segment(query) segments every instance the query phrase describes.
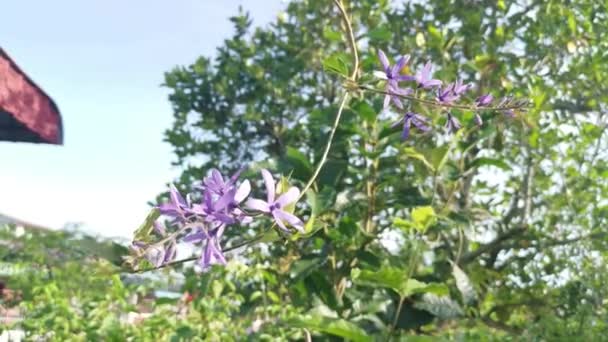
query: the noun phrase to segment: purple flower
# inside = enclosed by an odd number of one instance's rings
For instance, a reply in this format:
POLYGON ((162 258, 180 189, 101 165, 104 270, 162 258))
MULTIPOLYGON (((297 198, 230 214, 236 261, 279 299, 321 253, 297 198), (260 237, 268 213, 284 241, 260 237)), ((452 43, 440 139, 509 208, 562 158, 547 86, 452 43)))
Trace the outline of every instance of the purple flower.
POLYGON ((205 191, 203 194, 203 200, 201 204, 194 204, 192 207, 192 212, 202 217, 205 222, 216 224, 233 224, 237 220, 231 216, 229 210, 229 206, 235 201, 236 189, 232 188, 223 195, 221 196, 217 196, 211 193, 211 191, 205 191))
POLYGON ((228 179, 224 180, 222 174, 216 169, 211 169, 211 175, 203 179, 203 186, 198 188, 200 189, 207 190, 218 195, 222 195, 234 187, 235 183, 243 169, 239 170, 228 179))
POLYGON ((483 107, 487 106, 491 104, 493 100, 493 96, 490 94, 486 94, 479 97, 475 100, 475 103, 477 107, 483 107))
MULTIPOLYGON (((414 76, 402 75, 399 73, 408 62, 410 57, 409 55, 405 55, 400 58, 394 66, 391 66, 385 54, 382 50, 379 50, 378 55, 383 67, 383 71, 374 73, 379 77, 387 81, 385 88, 386 92, 402 95, 408 95, 413 91, 410 89, 400 89, 398 83, 400 81, 414 80, 414 76)), ((391 100, 398 108, 402 109, 403 105, 399 96, 394 96, 387 94, 384 100, 384 108, 387 108, 391 100)))
POLYGON ((185 220, 186 216, 190 213, 190 204, 188 200, 187 202, 172 183, 170 186, 170 202, 162 204, 157 207, 162 215, 166 215, 177 219, 178 220, 185 220))
POLYGON ((453 83, 453 92, 456 96, 460 96, 473 87, 473 85, 471 83, 463 84, 462 79, 461 81, 460 79, 453 83))
POLYGON ((277 225, 283 230, 288 231, 285 221, 298 230, 302 232, 303 230, 303 222, 294 215, 283 210, 286 207, 296 202, 299 196, 300 192, 296 187, 289 188, 287 192, 284 193, 275 200, 275 182, 270 172, 265 169, 261 170, 267 192, 267 202, 259 199, 250 199, 246 202, 246 206, 254 210, 269 214, 273 217, 277 225))
POLYGON ((184 238, 183 241, 192 243, 203 242, 204 248, 199 260, 199 266, 204 270, 202 271, 208 270, 211 265, 218 264, 226 265, 226 260, 219 242, 223 234, 224 228, 224 224, 212 230, 208 231, 204 228, 195 233, 189 235, 184 238))
MULTIPOLYGON (((510 105, 513 99, 511 96, 507 96, 507 97, 502 98, 497 107, 505 107, 510 105)), ((513 118, 515 117, 515 111, 512 109, 506 109, 500 111, 506 116, 513 118)))
POLYGON ((247 223, 251 222, 251 217, 247 216, 240 208, 240 204, 249 195, 251 188, 249 181, 245 180, 237 189, 236 182, 241 170, 237 171, 230 179, 225 179, 218 170, 213 169, 210 176, 204 179, 202 188, 203 203, 192 205, 192 211, 198 215, 203 216, 206 222, 217 224, 232 224, 238 221, 242 223, 247 223))
POLYGON ((402 140, 406 140, 409 136, 412 123, 419 131, 426 132, 430 131, 430 127, 428 125, 428 119, 423 116, 413 112, 407 112, 399 121, 395 122, 392 126, 393 128, 400 124, 403 124, 403 130, 401 136, 402 140))
POLYGON ((474 121, 476 125, 481 126, 483 123, 482 119, 479 113, 476 112, 474 117, 474 121))
POLYGON ((450 104, 457 100, 459 97, 454 91, 454 85, 455 84, 451 83, 442 89, 440 88, 437 89, 437 98, 436 96, 437 101, 446 104, 450 104))
POLYGON ((446 124, 446 128, 448 129, 448 132, 453 133, 457 132, 461 127, 461 125, 458 119, 449 112, 447 114, 448 116, 446 124))
POLYGON ((420 72, 417 73, 414 79, 417 83, 417 87, 420 88, 427 89, 441 85, 442 81, 436 79, 432 79, 432 66, 430 62, 427 62, 420 72))
POLYGON ((231 210, 231 214, 242 224, 247 224, 252 221, 252 217, 247 215, 244 211, 240 209, 240 205, 247 197, 250 194, 251 188, 250 182, 246 179, 237 189, 235 193, 233 202, 229 204, 229 210, 231 210))
POLYGON ((446 104, 450 104, 459 99, 462 94, 469 90, 472 86, 472 84, 463 84, 462 80, 457 80, 456 82, 448 84, 445 88, 442 89, 438 88, 437 93, 437 101, 446 104))

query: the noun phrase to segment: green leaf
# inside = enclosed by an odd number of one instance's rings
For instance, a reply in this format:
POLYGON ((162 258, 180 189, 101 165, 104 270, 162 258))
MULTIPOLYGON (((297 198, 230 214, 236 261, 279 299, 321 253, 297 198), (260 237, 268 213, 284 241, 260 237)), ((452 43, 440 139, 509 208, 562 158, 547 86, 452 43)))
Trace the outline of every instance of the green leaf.
POLYGON ((433 208, 430 206, 424 206, 418 207, 413 209, 411 215, 414 226, 419 232, 423 233, 431 226, 435 223, 436 219, 436 215, 433 208))
POLYGON ((385 26, 381 26, 376 28, 369 31, 368 34, 369 38, 379 41, 389 41, 392 37, 392 32, 385 26))
POLYGON ((436 168, 431 164, 423 154, 410 147, 403 148, 403 152, 407 157, 419 160, 420 161, 430 170, 434 172, 436 168))
POLYGON ((302 180, 308 180, 312 174, 312 167, 306 155, 300 151, 295 148, 288 146, 286 152, 286 157, 288 162, 293 169, 293 177, 302 180))
POLYGON ((325 27, 323 30, 323 37, 331 41, 339 42, 342 38, 342 34, 339 32, 335 31, 328 27, 325 27))
POLYGON ((401 292, 407 277, 405 271, 396 268, 388 267, 383 267, 383 268, 375 272, 356 268, 351 271, 351 277, 356 284, 377 288, 389 288, 400 294, 401 292))
POLYGON ((298 328, 305 328, 314 331, 321 332, 340 337, 350 341, 359 341, 363 342, 371 340, 370 338, 364 330, 352 323, 343 319, 329 317, 318 315, 309 315, 307 316, 294 318, 288 321, 288 325, 298 328))
POLYGON ((481 157, 479 157, 472 161, 470 165, 470 168, 483 166, 487 166, 489 165, 497 167, 503 170, 507 171, 511 170, 511 168, 507 163, 502 160, 493 158, 481 157))
POLYGON ((466 274, 456 263, 452 263, 452 272, 454 277, 456 281, 456 285, 461 294, 463 299, 463 303, 466 305, 470 304, 477 299, 477 295, 472 283, 469 278, 466 274))
POLYGON ((146 242, 150 241, 150 234, 152 231, 154 226, 154 222, 160 217, 160 212, 157 208, 153 208, 147 216, 144 221, 140 226, 134 233, 134 240, 146 242))
POLYGON ((439 296, 432 293, 427 293, 423 295, 421 300, 416 302, 414 305, 415 308, 427 311, 438 317, 442 319, 449 319, 458 317, 463 315, 463 311, 459 304, 447 296, 439 296))
MULTIPOLYGON (((426 157, 430 162, 434 170, 438 171, 442 168, 446 161, 449 153, 450 147, 449 145, 443 145, 443 146, 432 149, 425 153, 426 157)), ((457 138, 452 138, 455 139, 457 138)))
POLYGON ((448 294, 448 289, 445 285, 436 283, 425 283, 412 278, 408 279, 408 275, 406 271, 392 267, 383 267, 377 272, 354 268, 351 272, 351 277, 356 284, 376 288, 389 288, 393 290, 401 296, 405 298, 418 293, 448 294))
POLYGON ((367 103, 368 102, 360 101, 354 105, 352 109, 358 114, 361 118, 369 123, 373 123, 376 119, 377 113, 372 106, 367 103))
POLYGON ((335 54, 330 56, 323 61, 323 66, 326 71, 335 73, 344 77, 348 77, 348 66, 345 60, 341 54, 335 54))

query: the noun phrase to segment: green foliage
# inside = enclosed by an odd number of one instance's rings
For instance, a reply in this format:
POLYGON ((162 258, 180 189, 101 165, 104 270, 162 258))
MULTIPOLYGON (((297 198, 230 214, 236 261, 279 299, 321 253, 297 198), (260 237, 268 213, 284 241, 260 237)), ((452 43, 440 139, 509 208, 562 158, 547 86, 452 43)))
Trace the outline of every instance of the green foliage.
MULTIPOLYGON (((269 262, 272 266, 284 301, 306 313, 324 307, 325 314, 301 317, 290 324, 317 333, 349 338, 387 338, 387 334, 415 341, 414 332, 457 340, 496 339, 533 339, 564 340, 584 332, 590 340, 601 339, 607 328, 606 289, 601 285, 605 275, 606 236, 601 229, 607 222, 608 164, 605 109, 607 104, 606 7, 595 1, 507 1, 431 0, 392 7, 388 1, 350 0, 345 6, 354 27, 360 54, 362 82, 371 82, 367 75, 378 69, 377 48, 392 56, 411 53, 410 73, 429 59, 438 66, 437 77, 450 81, 459 78, 476 83, 472 97, 489 91, 497 97, 509 94, 530 99, 531 110, 512 119, 482 111, 483 127, 474 128, 472 112, 455 112, 468 128, 446 141, 439 130, 423 135, 416 133, 404 144, 381 111, 381 96, 353 92, 339 127, 327 162, 299 212, 310 218, 307 238, 263 244, 264 257, 258 245, 241 252, 252 265, 269 262), (385 304, 366 311, 359 306, 371 298, 385 304)), ((259 162, 291 177, 295 185, 303 187, 319 161, 353 62, 340 16, 333 2, 292 1, 279 19, 269 27, 252 30, 245 24, 218 49, 218 57, 213 61, 203 58, 190 66, 177 68, 165 75, 175 111, 174 124, 166 136, 184 170, 181 180, 185 188, 211 167, 234 169, 259 162)), ((413 103, 412 108, 442 125, 442 112, 413 103)), ((243 14, 232 20, 247 23, 243 14)))
MULTIPOLYGON (((117 323, 117 312, 128 308, 124 291, 113 278, 102 277, 90 288, 106 287, 106 291, 66 292, 63 283, 37 281, 27 308, 38 315, 28 330, 56 329, 59 333, 94 334, 97 328, 107 336, 129 336, 139 340, 291 340, 317 339, 378 340, 494 340, 605 340, 608 332, 607 235, 603 229, 608 223, 608 163, 605 114, 608 100, 607 26, 608 12, 602 1, 587 0, 511 1, 436 0, 408 2, 393 8, 389 1, 353 0, 346 7, 355 29, 363 81, 372 82, 366 75, 379 68, 376 53, 381 48, 391 57, 406 53, 412 54, 412 69, 431 59, 437 67, 437 76, 450 81, 459 78, 476 83, 472 96, 490 92, 497 97, 508 94, 531 99, 531 110, 512 119, 482 111, 483 127, 471 125, 473 112, 454 112, 468 127, 447 140, 439 129, 427 134, 415 133, 404 143, 381 111, 381 96, 353 91, 322 172, 295 212, 309 219, 305 235, 286 238, 274 234, 238 252, 249 266, 234 262, 199 276, 189 272, 184 290, 197 294, 184 315, 175 315, 176 303, 156 303, 154 315, 135 328, 117 323), (68 304, 71 295, 102 308, 83 315, 68 304)), ((183 169, 179 189, 186 189, 212 166, 232 172, 243 166, 270 167, 290 177, 290 183, 302 188, 320 160, 353 64, 343 33, 344 24, 332 1, 291 1, 284 12, 270 27, 251 29, 249 16, 242 13, 232 19, 236 33, 218 48, 216 59, 201 57, 188 66, 178 67, 165 75, 175 120, 165 135, 183 169)), ((429 117, 437 127, 445 121, 442 112, 412 103, 412 109, 429 117)), ((227 241, 228 247, 254 236, 259 230, 245 227, 227 241)))

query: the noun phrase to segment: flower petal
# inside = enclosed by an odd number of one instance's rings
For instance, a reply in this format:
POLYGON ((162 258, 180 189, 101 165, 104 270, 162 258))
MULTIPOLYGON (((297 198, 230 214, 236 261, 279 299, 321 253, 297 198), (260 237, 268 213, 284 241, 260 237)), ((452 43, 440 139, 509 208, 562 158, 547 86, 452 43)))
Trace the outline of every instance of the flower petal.
POLYGON ((272 213, 272 215, 276 223, 279 227, 285 231, 289 231, 285 225, 282 221, 281 217, 279 216, 278 212, 281 212, 281 210, 274 210, 272 213))
POLYGON ((267 202, 257 199, 255 199, 249 198, 245 204, 250 209, 259 211, 267 213, 270 212, 269 204, 267 202))
POLYGON ((401 139, 403 140, 407 140, 409 136, 410 132, 411 123, 411 119, 410 117, 406 117, 404 120, 403 130, 402 132, 401 139))
POLYGON ((385 95, 384 101, 383 104, 383 109, 385 109, 389 107, 390 101, 391 96, 389 95, 385 95))
POLYGON ((275 186, 275 182, 271 174, 268 170, 262 168, 261 172, 263 177, 267 192, 267 199, 268 203, 273 203, 274 201, 276 189, 275 186))
POLYGON ((373 75, 378 78, 386 80, 387 78, 386 73, 384 71, 380 71, 376 70, 377 71, 373 71, 373 75))
POLYGON ((218 199, 213 205, 214 212, 215 211, 219 211, 223 210, 231 203, 233 203, 235 195, 236 189, 232 188, 232 189, 218 199))
POLYGON ((238 203, 241 203, 249 194, 251 190, 251 186, 249 180, 244 180, 238 188, 234 196, 234 200, 238 203))
POLYGON ((403 55, 393 67, 392 72, 393 76, 399 75, 400 72, 403 68, 408 62, 410 58, 410 55, 403 55))
POLYGON ((195 233, 191 234, 190 234, 184 237, 182 241, 191 243, 195 243, 203 240, 208 238, 208 235, 202 230, 199 231, 195 233))
POLYGON ((304 223, 297 217, 294 215, 289 213, 282 210, 275 210, 272 215, 276 218, 274 219, 278 218, 281 220, 286 221, 292 226, 298 230, 298 231, 303 232, 304 223))
POLYGON ((300 190, 299 189, 295 187, 291 187, 288 191, 283 194, 277 199, 276 204, 277 202, 280 206, 282 208, 297 201, 298 198, 300 194, 300 190))
POLYGON ((170 194, 171 202, 176 206, 186 207, 186 202, 173 183, 170 186, 170 194))
POLYGON ((379 49, 378 54, 379 59, 383 66, 384 70, 387 74, 390 72, 390 64, 387 57, 383 51, 379 49))

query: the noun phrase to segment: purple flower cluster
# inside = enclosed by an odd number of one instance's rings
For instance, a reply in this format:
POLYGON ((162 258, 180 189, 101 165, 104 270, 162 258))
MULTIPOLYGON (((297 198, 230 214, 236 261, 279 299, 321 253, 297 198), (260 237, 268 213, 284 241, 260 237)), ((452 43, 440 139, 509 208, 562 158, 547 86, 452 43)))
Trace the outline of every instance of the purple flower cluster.
MULTIPOLYGON (((384 105, 384 109, 388 108, 391 103, 400 111, 404 111, 403 117, 393 124, 393 128, 402 124, 402 140, 409 138, 412 126, 423 133, 431 130, 429 119, 404 107, 403 101, 404 97, 413 101, 418 99, 446 109, 446 129, 451 133, 458 131, 462 126, 459 120, 449 109, 456 107, 463 108, 456 103, 474 86, 470 83, 465 84, 461 79, 445 85, 440 79, 434 79, 432 73, 432 64, 428 62, 414 75, 406 75, 401 72, 410 60, 410 55, 401 56, 396 64, 392 67, 384 51, 380 50, 377 55, 382 65, 382 71, 376 71, 374 74, 381 79, 386 80, 384 105), (435 93, 430 99, 425 99, 421 92, 424 91, 435 93), (401 87, 403 82, 412 82, 411 87, 401 87)), ((475 111, 474 122, 478 125, 482 125, 482 119, 478 110, 491 106, 494 99, 490 93, 477 98, 469 108, 475 111)), ((513 104, 511 98, 507 97, 501 100, 495 109, 513 104)), ((509 117, 513 117, 516 113, 511 109, 499 110, 509 117)))
POLYGON ((238 183, 240 171, 226 179, 218 170, 213 169, 208 177, 204 178, 201 186, 197 187, 196 192, 183 197, 174 185, 170 186, 170 201, 157 207, 163 217, 168 219, 165 226, 159 222, 154 222, 154 233, 161 239, 152 244, 148 244, 134 240, 133 247, 144 251, 143 255, 155 266, 159 267, 174 260, 178 242, 187 242, 201 245, 203 249, 199 261, 199 265, 204 271, 214 264, 225 264, 226 260, 222 250, 221 239, 226 229, 232 226, 239 226, 251 223, 253 219, 262 215, 270 216, 279 228, 286 232, 292 232, 288 226, 302 232, 304 225, 300 219, 288 211, 288 207, 293 206, 299 197, 300 192, 296 187, 292 187, 277 196, 275 182, 270 172, 263 169, 262 174, 267 193, 267 201, 250 198, 251 185, 248 179, 238 183), (197 202, 191 199, 195 197, 200 198, 197 202))

